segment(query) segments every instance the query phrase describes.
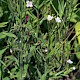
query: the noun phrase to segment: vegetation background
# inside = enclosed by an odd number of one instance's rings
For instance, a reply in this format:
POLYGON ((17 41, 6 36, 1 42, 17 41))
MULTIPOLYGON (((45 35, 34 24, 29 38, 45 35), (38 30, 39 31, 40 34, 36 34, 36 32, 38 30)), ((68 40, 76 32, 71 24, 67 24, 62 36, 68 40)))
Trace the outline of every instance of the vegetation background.
POLYGON ((79 4, 80 6, 79 0, 34 0, 30 1, 22 0, 0 0, 0 80, 80 80, 80 34, 80 11, 79 4), (56 18, 59 18, 57 22, 56 19, 56 18), (49 16, 49 20, 48 18, 49 16))

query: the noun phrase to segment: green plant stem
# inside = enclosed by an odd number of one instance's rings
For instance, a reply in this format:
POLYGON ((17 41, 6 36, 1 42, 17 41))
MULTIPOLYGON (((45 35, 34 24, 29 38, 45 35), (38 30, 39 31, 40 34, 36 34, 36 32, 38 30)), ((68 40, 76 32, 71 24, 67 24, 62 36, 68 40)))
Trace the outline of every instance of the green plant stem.
POLYGON ((39 12, 40 11, 36 10, 37 14, 37 20, 38 18, 37 25, 37 40, 38 42, 38 38, 39 28, 39 12))
POLYGON ((23 62, 22 53, 20 53, 20 76, 21 76, 20 80, 23 80, 22 73, 23 75, 23 62))
POLYGON ((45 80, 46 80, 47 76, 47 65, 46 60, 44 64, 45 64, 45 80))
MULTIPOLYGON (((49 34, 50 30, 50 25, 48 25, 48 53, 50 49, 50 32, 49 34)), ((50 24, 50 22, 47 23, 50 24)))
MULTIPOLYGON (((61 39, 59 38, 61 38, 60 29, 62 27, 60 27, 58 22, 58 39, 59 37, 58 41, 59 39, 59 43, 61 43, 61 39)), ((61 54, 62 62, 62 66, 64 62, 64 57, 62 52, 61 54)))
POLYGON ((1 68, 1 72, 0 79, 3 80, 2 78, 3 74, 2 68, 2 64, 0 63, 1 68))
MULTIPOLYGON (((20 80, 23 80, 23 75, 22 77, 23 71, 23 61, 22 52, 20 52, 20 61, 19 59, 20 67, 20 80)), ((19 1, 21 13, 20 14, 20 22, 21 20, 20 25, 20 29, 22 26, 22 0, 19 1)), ((22 49, 22 45, 21 47, 22 42, 21 40, 21 44, 20 42, 19 45, 20 43, 19 48, 22 49)))
POLYGON ((60 43, 60 32, 59 22, 58 24, 58 37, 59 39, 58 39, 60 43))
MULTIPOLYGON (((19 56, 20 54, 20 80, 23 80, 22 73, 23 75, 23 63, 22 52, 20 52, 19 56)), ((20 49, 22 49, 22 46, 20 45, 20 49)), ((19 43, 20 44, 23 44, 21 43, 23 42, 19 43)))

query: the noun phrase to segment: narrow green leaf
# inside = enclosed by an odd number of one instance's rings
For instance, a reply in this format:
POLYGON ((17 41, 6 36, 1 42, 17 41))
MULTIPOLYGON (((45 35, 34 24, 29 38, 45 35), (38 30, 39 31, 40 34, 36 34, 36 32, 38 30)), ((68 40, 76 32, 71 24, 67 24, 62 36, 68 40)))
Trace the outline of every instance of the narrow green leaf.
POLYGON ((54 49, 49 53, 47 54, 46 59, 50 58, 53 54, 54 56, 54 49))
POLYGON ((5 66, 7 65, 1 60, 0 59, 0 63, 4 65, 5 66))
POLYGON ((19 66, 19 64, 18 59, 14 56, 10 55, 12 56, 8 56, 4 57, 7 58, 13 61, 15 61, 18 66, 19 66))
POLYGON ((37 72, 39 77, 41 78, 42 74, 41 76, 41 73, 37 67, 37 72))
POLYGON ((7 48, 3 48, 5 49, 0 50, 0 58, 4 52, 5 52, 7 48))
POLYGON ((77 22, 75 26, 74 25, 76 33, 76 35, 79 43, 80 45, 80 22, 77 22))
POLYGON ((29 11, 27 11, 27 14, 33 18, 33 19, 37 19, 35 15, 29 11))
POLYGON ((17 4, 17 10, 20 15, 20 7, 18 3, 17 4))
POLYGON ((72 15, 70 19, 70 21, 76 23, 77 21, 78 15, 76 13, 72 13, 72 15))
POLYGON ((5 27, 7 26, 5 25, 9 22, 3 22, 1 23, 0 24, 0 28, 5 27))
POLYGON ((2 34, 7 36, 16 38, 16 35, 12 34, 14 33, 3 32, 4 33, 2 34))
POLYGON ((60 74, 64 73, 64 69, 63 71, 61 71, 55 74, 55 76, 59 76, 60 74))
POLYGON ((79 60, 80 60, 80 52, 77 52, 76 55, 79 60))
POLYGON ((53 4, 51 0, 50 3, 52 6, 54 10, 57 14, 59 14, 57 10, 53 4))
POLYGON ((5 35, 1 32, 0 35, 0 39, 5 38, 7 36, 5 35))
POLYGON ((15 37, 17 36, 12 33, 9 33, 5 31, 6 32, 1 32, 0 35, 0 39, 7 37, 5 36, 12 37, 17 38, 15 37))

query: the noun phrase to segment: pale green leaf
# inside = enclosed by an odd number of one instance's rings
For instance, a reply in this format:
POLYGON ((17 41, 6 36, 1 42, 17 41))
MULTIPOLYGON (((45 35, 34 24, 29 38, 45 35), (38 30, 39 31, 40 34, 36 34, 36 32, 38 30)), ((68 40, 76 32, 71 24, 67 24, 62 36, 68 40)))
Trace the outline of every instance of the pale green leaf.
POLYGON ((10 80, 10 78, 8 77, 6 77, 2 80, 10 80))
POLYGON ((0 24, 0 28, 5 27, 7 26, 5 25, 9 22, 3 22, 1 23, 0 24))
POLYGON ((7 58, 13 61, 15 61, 18 66, 19 66, 19 64, 18 59, 14 56, 10 55, 12 56, 8 56, 4 57, 7 58))
POLYGON ((80 45, 80 22, 77 22, 75 26, 74 25, 76 33, 76 35, 79 43, 80 45))
POLYGON ((0 35, 0 39, 5 38, 7 36, 5 35, 1 32, 0 35))
POLYGON ((54 49, 49 53, 47 54, 46 59, 50 58, 53 54, 54 56, 54 49))
POLYGON ((16 38, 16 35, 12 34, 14 33, 3 32, 4 33, 2 34, 7 36, 16 38))
POLYGON ((80 61, 80 52, 78 52, 77 51, 76 56, 80 61))
POLYGON ((5 49, 0 50, 0 58, 4 52, 5 52, 7 48, 3 48, 5 49))
POLYGON ((0 63, 4 65, 5 66, 7 65, 1 60, 0 59, 0 63))
POLYGON ((6 32, 1 32, 0 35, 0 39, 7 37, 5 36, 12 37, 17 38, 15 37, 17 36, 12 33, 7 32, 5 31, 6 32))

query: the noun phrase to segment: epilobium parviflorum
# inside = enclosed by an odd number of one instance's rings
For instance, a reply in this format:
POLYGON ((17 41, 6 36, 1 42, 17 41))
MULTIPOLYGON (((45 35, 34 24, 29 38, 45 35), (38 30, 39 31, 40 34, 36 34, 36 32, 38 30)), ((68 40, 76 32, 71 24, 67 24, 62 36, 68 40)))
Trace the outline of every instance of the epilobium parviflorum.
POLYGON ((49 21, 53 19, 53 16, 49 15, 48 14, 47 19, 49 21))
POLYGON ((58 17, 56 19, 55 17, 55 21, 58 23, 61 23, 61 19, 58 17))
POLYGON ((32 1, 26 1, 26 7, 33 7, 32 1))
MULTIPOLYGON (((2 62, 0 65, 0 72, 2 76, 1 75, 0 78, 2 77, 2 80, 6 80, 8 78, 11 80, 12 78, 18 80, 30 79, 31 80, 50 80, 57 80, 63 79, 64 75, 67 79, 68 76, 65 75, 72 75, 73 72, 71 72, 77 68, 80 68, 75 64, 78 64, 73 62, 74 60, 73 54, 68 54, 72 52, 70 51, 74 49, 74 53, 75 53, 80 50, 75 49, 76 46, 74 44, 74 48, 70 47, 72 46, 71 42, 73 39, 73 38, 69 40, 69 36, 71 35, 72 32, 70 31, 70 35, 66 34, 68 31, 69 30, 73 30, 72 29, 74 23, 71 23, 71 21, 73 18, 74 14, 69 10, 72 6, 71 5, 67 6, 66 6, 69 2, 67 1, 74 1, 72 0, 66 0, 64 3, 64 0, 59 0, 56 3, 57 6, 54 5, 56 0, 49 0, 51 1, 45 0, 6 0, 8 4, 9 9, 2 10, 5 8, 2 5, 2 9, 0 12, 2 12, 0 16, 1 23, 3 21, 1 20, 3 16, 5 21, 9 22, 6 28, 6 32, 10 32, 9 35, 8 37, 1 40, 1 36, 0 38, 1 44, 0 48, 0 52, 4 52, 0 54, 0 59, 1 57, 2 62), (6 18, 3 13, 6 10, 10 10, 7 12, 11 12, 8 19, 10 20, 5 20, 5 18, 6 18), (2 48, 4 48, 5 47, 8 46, 8 50, 2 48), (70 23, 72 25, 72 26, 69 27, 70 23), (4 68, 4 62, 6 66, 4 68), (7 73, 10 71, 11 74, 7 73), (14 35, 17 36, 14 38, 14 35), (15 8, 13 5, 14 5, 15 3, 15 8), (6 69, 6 72, 2 72, 5 71, 6 69), (11 7, 10 7, 11 5, 13 6, 11 7), (70 18, 71 15, 71 19, 72 18, 71 20, 70 18), (9 65, 7 64, 8 62, 9 64, 9 65), (5 74, 9 74, 10 75, 8 75, 5 74), (64 6, 65 4, 65 8, 64 6), (14 9, 12 8, 14 7, 14 9), (70 11, 70 13, 68 12, 70 11), (6 42, 6 46, 5 44, 6 42), (71 14, 72 13, 72 16, 71 14), (50 79, 51 78, 53 79, 50 79)), ((3 23, 0 25, 1 31, 5 31, 2 26, 3 23)), ((3 4, 3 2, 1 1, 2 3, 0 3, 1 4, 3 4)), ((0 35, 3 35, 2 32, 0 35)), ((78 42, 76 41, 74 42, 76 42, 75 44, 78 42)), ((8 35, 7 33, 6 36, 8 35)), ((3 37, 6 35, 2 36, 3 37)))

